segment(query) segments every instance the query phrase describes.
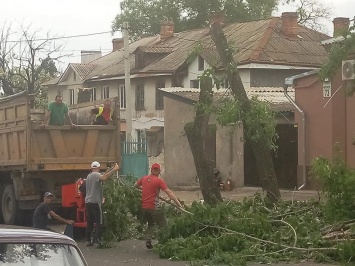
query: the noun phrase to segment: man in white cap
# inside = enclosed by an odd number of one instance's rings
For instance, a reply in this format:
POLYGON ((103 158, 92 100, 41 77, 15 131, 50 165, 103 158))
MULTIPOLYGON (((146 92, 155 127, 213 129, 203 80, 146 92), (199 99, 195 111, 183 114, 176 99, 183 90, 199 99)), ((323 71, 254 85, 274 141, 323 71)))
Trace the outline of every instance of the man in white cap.
POLYGON ((103 174, 100 174, 100 162, 94 161, 91 165, 91 173, 87 176, 86 183, 86 190, 85 203, 87 223, 86 232, 86 237, 87 239, 86 246, 91 246, 100 247, 101 243, 102 229, 103 219, 102 208, 101 208, 103 196, 102 191, 102 187, 101 182, 107 180, 114 172, 119 170, 119 167, 117 163, 115 165, 112 169, 107 172, 103 174), (95 233, 92 242, 91 237, 93 231, 94 225, 95 223, 95 233))
POLYGON ((38 205, 34 212, 33 217, 33 227, 36 228, 48 230, 52 231, 51 229, 47 227, 48 223, 48 214, 53 218, 61 222, 69 225, 74 223, 74 221, 72 220, 68 220, 63 218, 50 209, 49 205, 53 200, 53 194, 50 192, 46 192, 43 198, 43 202, 38 205))

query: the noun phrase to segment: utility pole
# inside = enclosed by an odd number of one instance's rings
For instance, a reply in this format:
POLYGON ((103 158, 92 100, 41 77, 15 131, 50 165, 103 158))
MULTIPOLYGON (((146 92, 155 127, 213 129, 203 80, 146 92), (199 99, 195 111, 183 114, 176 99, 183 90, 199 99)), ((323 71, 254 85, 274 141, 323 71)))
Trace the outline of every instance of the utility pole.
POLYGON ((123 22, 123 26, 122 27, 123 31, 124 45, 124 61, 125 77, 125 81, 126 103, 126 141, 128 142, 132 141, 132 110, 133 106, 131 89, 130 78, 130 67, 129 54, 130 56, 129 47, 129 29, 128 22, 123 22))

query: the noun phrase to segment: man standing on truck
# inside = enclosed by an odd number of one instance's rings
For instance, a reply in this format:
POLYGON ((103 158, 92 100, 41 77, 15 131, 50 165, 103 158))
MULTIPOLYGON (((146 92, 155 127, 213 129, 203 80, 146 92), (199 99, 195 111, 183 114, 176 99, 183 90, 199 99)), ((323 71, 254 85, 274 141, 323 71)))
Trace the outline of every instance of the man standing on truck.
POLYGON ((48 214, 53 218, 63 223, 70 225, 74 223, 74 221, 72 220, 68 220, 63 218, 50 209, 49 203, 50 205, 53 200, 53 194, 50 192, 46 192, 43 198, 43 202, 38 205, 34 212, 33 217, 33 227, 35 228, 54 231, 47 227, 48 223, 48 214))
POLYGON ((63 98, 60 94, 55 97, 55 101, 51 102, 48 106, 47 110, 47 114, 44 119, 42 126, 46 127, 48 125, 62 126, 65 122, 65 117, 67 118, 70 123, 71 127, 75 127, 68 113, 69 110, 67 105, 64 101, 63 103, 63 98))
POLYGON ((87 241, 85 246, 91 246, 100 247, 101 243, 102 231, 103 218, 102 207, 103 196, 102 191, 102 186, 101 182, 107 180, 114 172, 119 170, 119 167, 117 163, 115 165, 112 169, 103 174, 100 174, 100 162, 94 161, 91 165, 91 173, 87 176, 86 181, 86 190, 85 203, 87 223, 86 234, 87 241), (94 226, 95 223, 95 233, 92 242, 91 238, 94 226))
POLYGON ((108 125, 112 119, 113 111, 111 108, 111 101, 108 99, 107 98, 104 102, 104 106, 102 107, 98 107, 91 110, 91 114, 96 115, 94 120, 92 124, 95 125, 108 125))

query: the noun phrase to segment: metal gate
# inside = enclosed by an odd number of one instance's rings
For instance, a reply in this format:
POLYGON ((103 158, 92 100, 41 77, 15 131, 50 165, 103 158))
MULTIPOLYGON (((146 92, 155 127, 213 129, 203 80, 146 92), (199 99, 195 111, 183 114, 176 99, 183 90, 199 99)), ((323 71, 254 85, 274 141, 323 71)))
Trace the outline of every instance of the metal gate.
MULTIPOLYGON (((120 171, 122 176, 134 176, 136 180, 141 177, 148 174, 148 170, 149 166, 148 164, 147 147, 147 142, 122 142, 122 166, 120 171)), ((134 181, 135 180, 130 180, 130 183, 134 181)))

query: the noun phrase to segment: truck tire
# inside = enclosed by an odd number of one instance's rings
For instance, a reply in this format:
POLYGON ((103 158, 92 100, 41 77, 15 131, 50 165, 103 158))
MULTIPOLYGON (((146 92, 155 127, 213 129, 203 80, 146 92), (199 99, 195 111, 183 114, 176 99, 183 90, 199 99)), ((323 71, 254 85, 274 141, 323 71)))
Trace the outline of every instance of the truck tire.
POLYGON ((19 215, 19 210, 17 201, 15 195, 15 191, 14 186, 13 184, 9 184, 5 186, 5 187, 2 194, 2 201, 1 206, 2 214, 4 221, 5 224, 15 224, 17 216, 19 215))

